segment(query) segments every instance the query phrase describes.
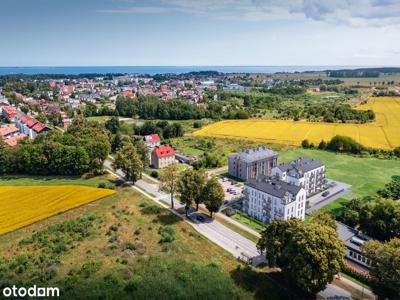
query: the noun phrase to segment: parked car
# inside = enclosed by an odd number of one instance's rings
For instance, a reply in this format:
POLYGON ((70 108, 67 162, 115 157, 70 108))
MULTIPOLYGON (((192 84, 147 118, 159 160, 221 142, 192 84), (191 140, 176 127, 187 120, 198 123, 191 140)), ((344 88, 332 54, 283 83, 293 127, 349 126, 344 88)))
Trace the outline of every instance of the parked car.
POLYGON ((197 215, 196 218, 198 221, 203 222, 204 222, 205 218, 201 215, 197 215))
POLYGON ((331 193, 328 191, 326 191, 322 193, 322 196, 325 197, 329 195, 331 193))

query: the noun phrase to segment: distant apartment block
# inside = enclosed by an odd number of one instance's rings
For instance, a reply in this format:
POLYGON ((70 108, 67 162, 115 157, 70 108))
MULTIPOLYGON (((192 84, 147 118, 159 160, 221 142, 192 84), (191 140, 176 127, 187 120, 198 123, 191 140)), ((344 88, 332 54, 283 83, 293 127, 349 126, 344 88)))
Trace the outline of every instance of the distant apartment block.
POLYGON ((175 163, 175 154, 174 150, 171 146, 167 145, 169 146, 156 146, 151 153, 151 164, 154 168, 161 169, 159 168, 164 168, 174 163, 175 163))
POLYGON ((256 148, 252 148, 236 154, 230 155, 228 159, 228 171, 229 175, 239 178, 245 181, 249 179, 256 178, 261 175, 271 175, 272 169, 277 166, 278 153, 266 147, 258 147, 256 148))
POLYGON ((24 115, 17 119, 15 121, 16 125, 22 134, 29 136, 29 138, 34 139, 38 134, 46 132, 50 130, 46 125, 32 118, 25 115, 24 115))
POLYGON ((256 179, 251 179, 245 183, 244 190, 243 211, 249 215, 265 223, 270 223, 274 220, 287 220, 295 217, 304 221, 306 205, 306 192, 302 187, 271 177, 263 176, 256 179))
POLYGON ((299 158, 288 163, 290 164, 283 163, 277 166, 272 169, 272 176, 281 180, 295 185, 300 186, 306 190, 307 196, 311 195, 323 189, 325 182, 325 167, 322 161, 314 159, 306 158, 299 158))

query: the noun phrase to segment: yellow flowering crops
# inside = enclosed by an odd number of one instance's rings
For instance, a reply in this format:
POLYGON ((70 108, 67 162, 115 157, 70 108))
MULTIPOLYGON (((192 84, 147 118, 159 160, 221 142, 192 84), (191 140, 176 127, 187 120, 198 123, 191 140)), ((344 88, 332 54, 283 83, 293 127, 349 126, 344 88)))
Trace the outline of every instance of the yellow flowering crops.
POLYGON ((81 186, 5 186, 0 188, 0 235, 12 231, 56 214, 82 205, 110 195, 115 192, 111 190, 81 186))
POLYGON ((363 145, 369 147, 383 149, 391 149, 400 145, 400 98, 392 97, 382 97, 378 98, 371 98, 367 104, 357 108, 360 109, 372 109, 376 114, 376 122, 364 124, 354 124, 328 123, 299 121, 250 119, 246 120, 230 120, 214 123, 199 130, 192 134, 196 136, 208 136, 245 139, 282 144, 295 145, 299 145, 303 139, 307 139, 311 142, 318 144, 323 138, 326 142, 336 135, 341 135, 350 136, 363 145))

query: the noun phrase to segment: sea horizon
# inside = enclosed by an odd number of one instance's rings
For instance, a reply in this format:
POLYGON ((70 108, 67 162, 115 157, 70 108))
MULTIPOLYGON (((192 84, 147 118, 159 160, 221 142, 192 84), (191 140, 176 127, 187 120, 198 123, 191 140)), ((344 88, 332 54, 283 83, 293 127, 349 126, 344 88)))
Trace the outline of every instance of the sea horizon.
POLYGON ((376 66, 354 65, 284 65, 280 66, 254 65, 239 65, 237 66, 0 66, 0 75, 26 74, 26 75, 49 74, 63 74, 67 75, 120 73, 125 74, 146 74, 150 75, 161 74, 177 74, 200 71, 215 71, 223 73, 264 73, 269 74, 283 72, 287 73, 320 71, 346 69, 382 67, 390 67, 388 66, 376 66))

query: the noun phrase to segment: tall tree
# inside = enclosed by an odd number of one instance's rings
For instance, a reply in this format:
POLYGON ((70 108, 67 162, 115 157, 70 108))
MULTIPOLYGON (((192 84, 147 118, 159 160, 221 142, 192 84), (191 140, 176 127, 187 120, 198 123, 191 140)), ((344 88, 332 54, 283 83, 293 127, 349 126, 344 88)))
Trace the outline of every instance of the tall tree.
POLYGON ((258 247, 261 250, 266 250, 266 256, 270 264, 279 266, 287 279, 288 279, 301 289, 308 292, 316 293, 325 288, 328 283, 332 282, 334 275, 338 273, 342 265, 345 252, 345 248, 344 244, 338 237, 336 230, 331 227, 330 221, 323 217, 305 224, 297 220, 281 221, 275 221, 262 232, 258 247))
POLYGON ((365 252, 366 256, 371 259, 373 263, 372 265, 371 276, 380 284, 393 291, 397 294, 398 298, 400 294, 400 238, 394 238, 389 241, 385 243, 383 243, 373 240, 366 242, 362 247, 365 252))
POLYGON ((105 128, 108 130, 113 134, 117 134, 120 130, 120 125, 119 118, 116 116, 112 116, 110 119, 105 122, 105 128))
POLYGON ((7 149, 6 144, 2 141, 4 140, 0 139, 0 174, 5 174, 8 170, 8 164, 9 162, 7 156, 7 149))
POLYGON ((192 204, 196 202, 196 209, 198 209, 198 205, 202 198, 202 191, 205 184, 206 178, 204 172, 191 169, 188 169, 182 173, 178 181, 177 190, 180 194, 180 198, 185 204, 186 216, 189 209, 192 204))
POLYGON ((394 237, 400 237, 400 202, 392 200, 384 199, 378 199, 371 202, 365 204, 360 211, 360 229, 369 235, 380 240, 388 240, 394 237))
POLYGON ((142 161, 137 153, 136 148, 132 144, 128 144, 123 147, 117 152, 116 157, 113 163, 113 168, 117 170, 117 169, 121 169, 124 174, 126 179, 135 182, 142 177, 143 166, 142 161))
POLYGON ((212 178, 208 180, 202 192, 205 206, 209 210, 211 218, 213 215, 213 213, 218 212, 223 203, 224 199, 224 192, 222 186, 219 184, 218 180, 214 177, 212 177, 212 178))
POLYGON ((148 166, 150 158, 149 157, 149 149, 146 145, 142 140, 139 140, 134 143, 134 144, 139 155, 141 159, 144 166, 148 166))
POLYGON ((162 170, 160 178, 160 190, 164 189, 165 190, 169 193, 170 193, 171 204, 171 208, 174 208, 174 196, 177 189, 177 186, 180 172, 179 168, 177 164, 171 164, 164 169, 162 170))

